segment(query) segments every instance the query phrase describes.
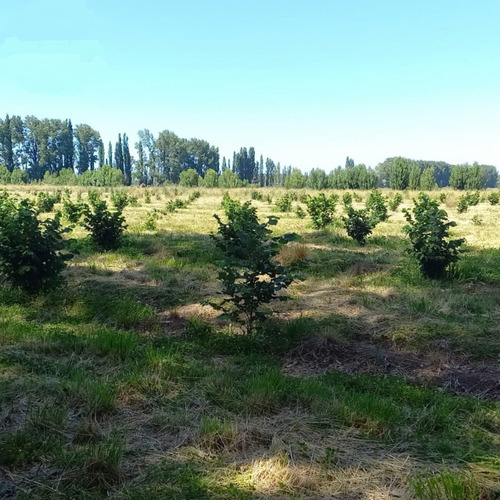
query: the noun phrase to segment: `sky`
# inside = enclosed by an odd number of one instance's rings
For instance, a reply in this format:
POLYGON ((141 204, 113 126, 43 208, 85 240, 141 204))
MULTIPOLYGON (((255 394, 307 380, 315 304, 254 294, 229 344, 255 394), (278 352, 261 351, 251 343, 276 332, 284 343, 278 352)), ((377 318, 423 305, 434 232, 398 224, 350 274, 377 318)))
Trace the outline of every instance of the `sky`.
POLYGON ((315 168, 332 169, 344 164, 346 156, 372 167, 392 156, 457 163, 475 162, 500 166, 500 0, 341 0, 186 0, 174 2, 170 0, 18 0, 2 5, 0 17, 0 114, 69 119, 75 124, 87 123, 100 132, 105 144, 116 142, 119 133, 126 133, 134 144, 139 130, 147 128, 156 136, 161 130, 171 130, 181 137, 204 139, 219 148, 221 156, 232 158, 233 151, 253 145, 257 154, 306 171, 315 168))

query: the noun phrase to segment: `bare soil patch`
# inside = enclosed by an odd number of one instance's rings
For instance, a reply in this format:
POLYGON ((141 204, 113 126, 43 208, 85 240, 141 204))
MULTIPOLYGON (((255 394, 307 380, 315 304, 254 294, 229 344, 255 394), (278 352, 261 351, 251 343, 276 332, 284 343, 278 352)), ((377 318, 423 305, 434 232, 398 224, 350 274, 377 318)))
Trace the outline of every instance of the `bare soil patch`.
POLYGON ((500 401, 500 371, 488 366, 471 364, 458 364, 448 359, 428 358, 405 352, 399 352, 371 344, 341 340, 326 336, 308 339, 288 353, 284 361, 283 369, 287 374, 304 377, 335 370, 346 373, 383 374, 397 375, 414 382, 436 384, 445 390, 454 394, 469 395, 500 401))

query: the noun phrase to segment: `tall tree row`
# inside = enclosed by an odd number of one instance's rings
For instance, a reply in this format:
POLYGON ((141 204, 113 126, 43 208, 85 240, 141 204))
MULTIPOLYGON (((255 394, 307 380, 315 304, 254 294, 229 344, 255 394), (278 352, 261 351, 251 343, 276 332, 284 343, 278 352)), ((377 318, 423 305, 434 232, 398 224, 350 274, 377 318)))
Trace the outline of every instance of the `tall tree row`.
POLYGON ((347 155, 344 167, 340 166, 328 173, 321 169, 312 168, 308 174, 257 154, 254 147, 243 147, 234 152, 232 159, 222 158, 221 168, 219 172, 219 149, 202 139, 188 139, 179 137, 172 131, 164 130, 155 137, 148 129, 139 130, 135 146, 136 159, 132 157, 127 133, 119 133, 114 148, 110 141, 106 152, 100 133, 87 124, 79 124, 74 127, 70 119, 39 119, 34 116, 7 116, 0 120, 0 164, 8 175, 17 169, 31 180, 41 180, 47 175, 58 175, 65 168, 70 176, 75 172, 80 175, 96 170, 106 164, 117 169, 116 175, 122 175, 124 184, 129 185, 136 183, 150 185, 159 185, 165 182, 176 183, 187 178, 183 172, 189 171, 190 178, 204 179, 208 173, 210 178, 207 183, 226 187, 249 184, 259 186, 283 186, 289 188, 309 187, 315 189, 372 189, 376 187, 390 187, 394 189, 426 190, 449 186, 458 189, 473 190, 497 186, 499 173, 494 166, 477 164, 453 165, 443 162, 413 160, 401 157, 388 158, 372 169, 362 164, 355 164, 354 160, 347 155))

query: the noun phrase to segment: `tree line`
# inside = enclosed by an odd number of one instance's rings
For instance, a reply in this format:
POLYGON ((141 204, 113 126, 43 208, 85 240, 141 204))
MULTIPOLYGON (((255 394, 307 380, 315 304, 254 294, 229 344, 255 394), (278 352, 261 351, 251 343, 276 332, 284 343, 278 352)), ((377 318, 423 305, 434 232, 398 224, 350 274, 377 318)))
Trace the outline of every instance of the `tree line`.
POLYGON ((140 130, 134 147, 136 155, 132 157, 127 134, 119 133, 115 146, 110 141, 106 151, 99 132, 87 124, 79 124, 74 127, 70 119, 39 119, 34 116, 7 116, 0 120, 0 183, 16 183, 38 181, 55 184, 111 185, 126 184, 160 185, 170 183, 192 186, 222 187, 227 188, 249 185, 274 186, 297 189, 305 187, 315 189, 372 189, 378 187, 388 187, 399 190, 409 189, 426 190, 449 186, 456 189, 473 190, 498 186, 498 170, 492 165, 452 165, 444 162, 413 160, 400 157, 388 158, 374 168, 356 163, 348 156, 344 166, 339 166, 328 173, 321 169, 314 168, 307 173, 291 166, 285 166, 261 155, 257 158, 254 147, 243 147, 234 152, 232 159, 220 158, 219 149, 204 140, 195 138, 189 139, 179 137, 172 131, 164 130, 156 136, 147 129, 140 130))

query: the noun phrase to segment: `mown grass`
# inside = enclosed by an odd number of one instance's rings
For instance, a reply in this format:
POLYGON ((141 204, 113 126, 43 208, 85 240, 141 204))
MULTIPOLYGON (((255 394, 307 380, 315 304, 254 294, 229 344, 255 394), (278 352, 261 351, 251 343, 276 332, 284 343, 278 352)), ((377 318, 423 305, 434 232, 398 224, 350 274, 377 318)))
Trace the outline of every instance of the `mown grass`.
MULTIPOLYGON (((466 223, 475 213, 462 214, 456 232, 472 241, 450 278, 440 283, 423 279, 405 251, 406 243, 400 232, 403 220, 400 210, 377 228, 365 247, 358 247, 338 227, 316 232, 292 212, 282 215, 277 230, 300 232, 311 265, 303 271, 307 278, 290 289, 293 300, 275 305, 276 318, 252 336, 242 336, 235 327, 216 321, 214 312, 199 303, 217 297, 217 252, 208 234, 216 228, 211 215, 220 209, 221 190, 207 190, 187 208, 159 219, 156 233, 139 230, 148 210, 164 206, 173 196, 189 197, 189 190, 152 189, 151 204, 144 201, 144 190, 133 190, 141 205, 125 211, 129 227, 121 250, 97 254, 78 227, 74 232, 74 246, 79 252, 68 270, 66 288, 35 299, 0 285, 0 498, 226 499, 273 498, 388 498, 397 494, 422 498, 493 498, 500 493, 500 408, 497 402, 451 395, 431 384, 418 385, 396 376, 338 372, 290 375, 282 369, 283 357, 304 339, 320 335, 371 343, 399 351, 494 365, 500 358, 500 267, 498 210, 483 204, 482 227, 466 223)), ((255 201, 263 217, 274 212, 274 204, 255 201)), ((251 190, 237 190, 235 196, 249 200, 251 190)), ((282 192, 266 190, 275 200, 282 192)), ((402 207, 412 205, 407 195, 402 207)))

